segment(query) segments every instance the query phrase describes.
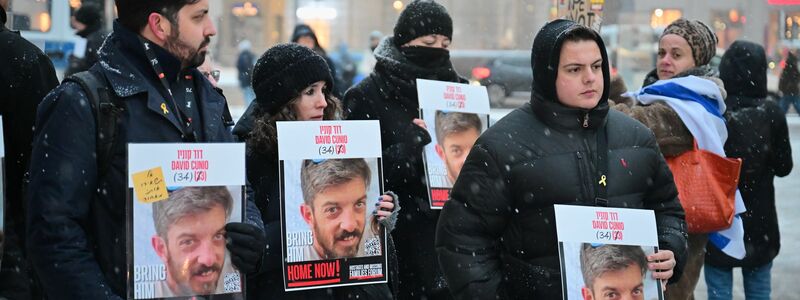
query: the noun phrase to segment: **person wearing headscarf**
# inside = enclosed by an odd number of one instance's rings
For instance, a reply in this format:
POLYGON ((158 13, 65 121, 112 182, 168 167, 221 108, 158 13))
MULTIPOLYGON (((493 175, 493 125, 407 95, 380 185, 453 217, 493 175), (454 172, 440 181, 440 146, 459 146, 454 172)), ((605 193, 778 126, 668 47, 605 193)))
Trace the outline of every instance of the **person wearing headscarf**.
MULTIPOLYGON (((253 70, 252 83, 256 97, 234 127, 233 133, 246 143, 246 155, 247 177, 252 189, 248 194, 254 201, 264 217, 267 245, 263 271, 256 276, 248 277, 247 290, 248 299, 391 299, 396 291, 396 274, 390 273, 390 283, 362 285, 291 292, 284 291, 281 219, 280 186, 278 164, 278 142, 276 121, 313 121, 341 119, 341 103, 332 94, 333 81, 327 64, 323 58, 310 49, 294 43, 278 44, 269 49, 258 59, 253 70)), ((379 222, 390 233, 393 228, 400 208, 393 193, 387 192, 379 203, 384 210, 376 210, 379 222)), ((386 251, 389 263, 389 272, 396 272, 396 260, 391 239, 389 239, 386 251)))
POLYGON ((729 135, 724 147, 729 156, 742 158, 743 162, 738 186, 748 211, 741 215, 743 225, 746 254, 742 260, 730 257, 713 244, 708 244, 705 258, 704 273, 709 299, 732 299, 733 268, 741 268, 746 299, 770 299, 772 262, 780 250, 780 239, 773 182, 775 176, 784 177, 791 172, 793 165, 787 122, 779 106, 772 101, 767 101, 767 60, 763 47, 754 43, 740 40, 733 43, 723 56, 719 67, 720 77, 725 85, 728 95, 726 99, 727 109, 724 115, 729 135))
POLYGON ((610 70, 605 46, 598 32, 569 20, 555 20, 545 25, 535 37, 532 48, 533 89, 530 102, 511 112, 481 135, 471 150, 441 214, 437 230, 436 247, 444 273, 453 295, 458 299, 563 299, 556 221, 554 204, 617 207, 653 210, 655 217, 660 251, 647 257, 649 271, 663 283, 677 279, 684 261, 686 237, 684 215, 671 174, 651 132, 639 122, 615 110, 609 110, 610 70))
POLYGON ((344 100, 348 120, 380 120, 386 188, 398 192, 403 209, 393 236, 397 246, 401 284, 399 299, 442 299, 450 296, 435 253, 434 239, 439 210, 431 210, 429 202, 422 158, 423 147, 431 141, 431 137, 419 115, 419 104, 417 92, 416 79, 424 79, 465 83, 466 81, 455 72, 449 58, 449 51, 453 30, 452 20, 445 7, 438 3, 430 1, 415 1, 408 4, 399 17, 394 28, 394 35, 383 39, 375 50, 377 62, 371 74, 346 92, 344 100))
MULTIPOLYGON (((697 20, 678 19, 666 27, 659 40, 658 57, 655 69, 647 75, 641 90, 625 94, 634 99, 632 103, 619 103, 612 107, 640 121, 653 131, 659 146, 665 157, 674 157, 693 149, 693 144, 696 139, 699 148, 710 151, 722 157, 726 156, 723 147, 728 135, 724 120, 726 91, 714 68, 709 65, 716 52, 717 36, 708 26, 697 20)), ((743 236, 741 221, 737 216, 729 229, 708 234, 703 233, 689 234, 687 263, 680 280, 668 286, 665 295, 667 299, 693 299, 693 294, 704 260, 706 244, 710 241, 716 243, 729 255, 740 257, 744 255, 743 236)), ((737 191, 736 214, 744 212, 744 205, 737 191)))

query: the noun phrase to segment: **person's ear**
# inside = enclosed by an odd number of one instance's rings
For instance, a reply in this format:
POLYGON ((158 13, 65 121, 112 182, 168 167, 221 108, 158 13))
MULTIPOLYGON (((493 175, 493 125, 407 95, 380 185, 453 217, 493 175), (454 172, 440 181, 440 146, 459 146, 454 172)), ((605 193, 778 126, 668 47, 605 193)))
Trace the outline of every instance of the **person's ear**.
POLYGON ((582 295, 584 300, 593 300, 593 296, 591 292, 586 286, 582 287, 581 292, 582 295))
POLYGON ((304 220, 309 226, 313 226, 314 220, 313 211, 312 213, 312 208, 306 204, 301 204, 300 208, 301 214, 304 220))
POLYGON ((435 151, 440 158, 444 161, 445 159, 445 155, 443 147, 437 143, 435 145, 435 151))
POLYGON ((163 15, 158 13, 152 12, 148 17, 147 28, 152 34, 154 36, 160 41, 164 41, 170 36, 172 28, 172 23, 163 15))
POLYGON ((159 236, 157 235, 153 235, 151 239, 151 243, 153 248, 158 256, 160 257, 162 261, 166 264, 168 260, 168 253, 167 248, 166 241, 159 236))

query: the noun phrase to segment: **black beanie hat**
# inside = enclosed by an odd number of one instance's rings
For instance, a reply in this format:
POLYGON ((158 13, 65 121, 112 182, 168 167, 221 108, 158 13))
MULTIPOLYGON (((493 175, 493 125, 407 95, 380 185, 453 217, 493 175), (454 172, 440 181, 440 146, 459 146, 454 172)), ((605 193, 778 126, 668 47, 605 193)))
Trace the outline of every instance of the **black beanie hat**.
POLYGON ((452 39, 453 27, 452 20, 445 7, 433 1, 425 1, 415 0, 409 4, 401 13, 394 28, 394 43, 398 48, 405 44, 418 37, 433 34, 440 34, 452 39))
POLYGON ((331 76, 329 67, 323 58, 310 49, 295 43, 277 44, 269 49, 259 58, 254 67, 252 78, 252 83, 258 104, 269 114, 275 114, 285 105, 300 94, 303 89, 318 81, 326 81, 326 90, 330 91, 333 87, 333 80, 331 76))

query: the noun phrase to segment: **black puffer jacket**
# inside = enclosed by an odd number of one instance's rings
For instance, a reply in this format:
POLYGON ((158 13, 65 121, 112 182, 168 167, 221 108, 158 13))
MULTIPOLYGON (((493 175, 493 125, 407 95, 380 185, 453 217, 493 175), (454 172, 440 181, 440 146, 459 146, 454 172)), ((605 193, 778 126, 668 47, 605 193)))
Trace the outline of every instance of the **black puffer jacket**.
POLYGON ((531 102, 500 120, 480 137, 471 151, 441 215, 437 232, 436 247, 450 288, 457 299, 560 299, 562 288, 553 204, 595 205, 597 174, 595 164, 597 130, 607 130, 608 152, 608 206, 650 209, 655 211, 660 248, 674 251, 678 263, 676 274, 684 263, 686 240, 684 216, 670 172, 656 144, 653 134, 642 124, 616 111, 608 109, 609 68, 602 40, 597 40, 603 56, 604 92, 599 104, 592 110, 569 108, 559 103, 555 95, 555 80, 563 34, 572 23, 560 20, 543 28, 534 43, 532 62, 534 73, 534 88, 531 102))
POLYGON ((438 210, 431 210, 428 200, 422 158, 423 147, 432 140, 427 131, 412 123, 413 118, 419 118, 419 109, 415 78, 455 82, 464 82, 453 69, 449 61, 439 68, 425 68, 417 66, 404 57, 389 37, 384 39, 375 51, 377 61, 374 72, 345 94, 344 102, 348 119, 361 120, 380 120, 385 188, 396 192, 399 196, 402 209, 393 235, 396 245, 400 269, 400 298, 411 298, 447 296, 446 286, 437 261, 434 248, 435 229, 439 214, 438 210))
POLYGON ((744 238, 746 255, 741 261, 724 254, 710 242, 707 247, 706 262, 717 267, 758 267, 770 262, 776 257, 780 248, 780 238, 775 203, 774 176, 788 176, 793 166, 786 119, 776 103, 765 100, 767 94, 766 73, 766 56, 763 48, 756 44, 737 40, 726 52, 720 65, 720 77, 724 82, 728 95, 726 102, 727 108, 725 115, 728 138, 725 144, 725 151, 728 156, 742 158, 743 162, 740 178, 739 188, 747 210, 741 215, 745 232, 744 238))

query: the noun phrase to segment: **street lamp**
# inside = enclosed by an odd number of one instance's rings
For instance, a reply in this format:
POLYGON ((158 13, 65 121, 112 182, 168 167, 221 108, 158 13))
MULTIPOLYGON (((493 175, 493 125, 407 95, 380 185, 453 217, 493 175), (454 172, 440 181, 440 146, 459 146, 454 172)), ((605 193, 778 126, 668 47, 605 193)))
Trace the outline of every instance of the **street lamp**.
POLYGON ((398 11, 401 11, 403 9, 404 5, 402 1, 398 0, 397 0, 393 2, 393 8, 398 11))

